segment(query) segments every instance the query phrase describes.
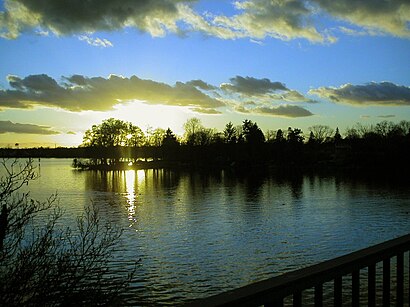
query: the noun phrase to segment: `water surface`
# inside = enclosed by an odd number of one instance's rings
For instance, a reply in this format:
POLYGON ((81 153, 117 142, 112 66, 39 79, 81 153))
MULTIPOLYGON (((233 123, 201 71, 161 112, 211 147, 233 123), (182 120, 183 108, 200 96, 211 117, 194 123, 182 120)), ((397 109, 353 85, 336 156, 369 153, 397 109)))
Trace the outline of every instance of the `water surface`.
POLYGON ((126 229, 115 266, 125 272, 129 267, 129 263, 141 258, 129 304, 175 304, 195 298, 205 297, 351 252, 410 232, 409 216, 410 206, 410 184, 389 178, 354 178, 346 176, 252 173, 240 174, 228 171, 190 172, 162 170, 114 171, 109 172, 72 170, 70 159, 43 159, 35 162, 41 177, 30 185, 33 197, 43 199, 57 191, 60 199, 60 204, 66 212, 63 222, 70 225, 91 201, 96 203, 104 219, 126 229))

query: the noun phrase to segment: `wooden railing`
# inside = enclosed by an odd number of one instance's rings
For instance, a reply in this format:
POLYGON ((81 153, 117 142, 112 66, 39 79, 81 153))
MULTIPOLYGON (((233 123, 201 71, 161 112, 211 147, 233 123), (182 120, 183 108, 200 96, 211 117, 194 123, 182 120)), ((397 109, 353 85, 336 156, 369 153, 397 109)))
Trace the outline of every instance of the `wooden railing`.
POLYGON ((346 305, 357 306, 361 305, 372 306, 380 305, 387 306, 410 306, 409 297, 410 289, 404 290, 405 285, 409 288, 410 265, 404 266, 404 254, 410 250, 410 234, 358 251, 311 266, 258 282, 224 293, 191 302, 188 306, 282 306, 286 303, 295 306, 302 306, 303 291, 311 289, 311 295, 312 302, 306 305, 322 306, 327 305, 339 306, 346 305), (326 287, 326 296, 331 295, 330 301, 324 302, 324 284, 333 283, 329 291, 326 287), (349 289, 344 288, 347 281, 349 285, 349 289))

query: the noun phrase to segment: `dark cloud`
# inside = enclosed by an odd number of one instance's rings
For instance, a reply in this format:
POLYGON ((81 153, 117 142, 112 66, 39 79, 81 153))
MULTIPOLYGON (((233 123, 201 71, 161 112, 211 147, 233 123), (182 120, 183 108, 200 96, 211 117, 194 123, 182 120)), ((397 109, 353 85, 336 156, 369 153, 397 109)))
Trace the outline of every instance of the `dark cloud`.
POLYGON ((224 103, 205 94, 192 85, 187 83, 177 82, 174 86, 150 80, 141 79, 135 76, 128 78, 112 75, 107 78, 97 77, 90 78, 79 75, 74 75, 70 77, 63 77, 64 82, 60 84, 48 75, 31 75, 25 78, 14 76, 7 77, 12 90, 0 90, 0 108, 28 108, 35 105, 56 107, 72 111, 93 110, 98 110, 102 111, 111 109, 116 104, 133 100, 139 100, 149 104, 157 104, 193 107, 205 109, 212 109, 224 106, 224 103))
POLYGON ((220 88, 227 91, 239 93, 248 96, 255 96, 268 94, 277 91, 290 91, 283 83, 279 82, 273 82, 266 78, 260 79, 249 77, 236 76, 236 77, 230 79, 231 83, 225 83, 221 84, 220 88))
POLYGON ((359 85, 345 84, 338 88, 332 87, 323 87, 316 89, 310 90, 309 93, 332 101, 338 103, 343 103, 355 105, 379 105, 383 106, 387 105, 396 106, 410 106, 410 87, 397 85, 390 82, 382 82, 380 83, 372 82, 364 85, 359 85))
POLYGON ((219 86, 225 97, 231 98, 231 101, 240 100, 242 105, 251 103, 263 107, 269 106, 273 103, 300 103, 304 102, 311 103, 317 102, 306 97, 297 91, 290 89, 282 82, 274 82, 266 78, 259 79, 252 77, 247 77, 237 76, 230 79, 230 83, 224 83, 219 86))
POLYGON ((203 90, 208 91, 214 90, 217 89, 216 87, 205 82, 201 80, 192 80, 190 81, 185 84, 190 85, 191 85, 203 90))
POLYGON ((410 37, 410 30, 409 26, 410 18, 410 2, 407 0, 363 0, 359 1, 343 0, 312 0, 311 2, 327 13, 332 16, 349 22, 352 24, 368 29, 372 32, 377 31, 403 37, 410 37))
POLYGON ((28 124, 14 123, 10 121, 0 121, 0 134, 9 133, 30 134, 52 135, 56 134, 60 134, 60 132, 55 131, 51 130, 51 128, 47 126, 28 124))
POLYGON ((266 108, 268 107, 262 107, 254 109, 253 112, 256 113, 266 115, 283 117, 294 118, 302 117, 306 117, 314 115, 314 114, 304 108, 299 106, 289 105, 281 105, 277 107, 266 108))
POLYGON ((243 106, 238 106, 236 109, 237 112, 249 114, 249 113, 254 114, 271 116, 278 117, 282 117, 293 118, 313 116, 314 114, 304 108, 299 106, 289 105, 281 105, 276 107, 259 107, 250 109, 243 106))
POLYGON ((396 117, 396 115, 392 115, 391 114, 387 115, 380 115, 376 117, 386 119, 388 118, 392 118, 396 117))
POLYGON ((179 4, 188 4, 196 1, 178 0, 123 0, 119 1, 105 0, 63 0, 59 1, 51 0, 5 0, 5 4, 6 10, 1 17, 3 27, 7 27, 8 32, 4 34, 13 37, 18 36, 20 32, 32 27, 39 27, 50 30, 55 33, 61 35, 81 33, 91 33, 102 30, 107 31, 117 30, 126 27, 134 27, 150 33, 155 36, 163 35, 167 29, 176 31, 177 27, 176 22, 181 19, 178 7, 179 4))
POLYGON ((233 1, 234 15, 221 15, 211 11, 202 13, 195 10, 194 4, 202 0, 124 0, 120 1, 100 0, 4 0, 5 9, 0 14, 0 35, 7 38, 17 38, 22 32, 33 30, 43 33, 53 32, 58 35, 81 34, 80 38, 90 44, 105 47, 113 45, 108 40, 87 36, 97 31, 112 31, 132 27, 156 36, 164 36, 167 32, 182 33, 189 31, 197 31, 224 39, 250 38, 254 41, 270 37, 286 40, 301 38, 314 42, 334 42, 338 39, 331 34, 332 29, 327 27, 317 16, 324 15, 330 19, 347 22, 360 28, 356 33, 364 33, 375 34, 380 33, 403 37, 410 37, 409 23, 410 19, 410 4, 408 0, 362 0, 358 1, 346 0, 261 0, 233 1))

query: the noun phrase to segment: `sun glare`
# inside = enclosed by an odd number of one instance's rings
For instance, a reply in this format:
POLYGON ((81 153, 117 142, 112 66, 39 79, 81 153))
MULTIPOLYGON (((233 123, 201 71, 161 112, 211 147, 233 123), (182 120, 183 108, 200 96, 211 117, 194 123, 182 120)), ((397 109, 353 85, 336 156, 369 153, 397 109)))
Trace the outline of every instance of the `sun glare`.
POLYGON ((157 105, 149 105, 136 101, 132 101, 132 103, 125 104, 120 104, 115 107, 116 110, 110 113, 108 117, 114 117, 131 122, 144 130, 148 127, 165 129, 169 127, 175 132, 179 134, 183 132, 182 126, 185 121, 192 116, 188 110, 180 107, 157 105))

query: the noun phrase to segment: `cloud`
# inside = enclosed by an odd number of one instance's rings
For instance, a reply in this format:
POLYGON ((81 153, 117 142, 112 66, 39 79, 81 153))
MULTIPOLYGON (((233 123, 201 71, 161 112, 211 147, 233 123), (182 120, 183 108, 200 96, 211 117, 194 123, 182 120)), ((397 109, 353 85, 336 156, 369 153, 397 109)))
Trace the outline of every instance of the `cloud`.
POLYGON ((381 83, 372 82, 364 85, 358 85, 346 84, 339 87, 321 87, 317 89, 313 89, 309 91, 309 94, 313 94, 325 99, 331 100, 336 103, 340 103, 365 106, 369 105, 390 106, 410 106, 410 87, 397 85, 390 82, 379 82, 381 83))
MULTIPOLYGON (((201 13, 196 10, 195 4, 203 0, 124 0, 120 1, 100 0, 78 0, 66 1, 44 0, 4 0, 4 11, 0 12, 0 36, 7 38, 16 38, 23 32, 40 30, 58 35, 77 35, 90 34, 100 31, 114 31, 131 27, 158 37, 170 33, 183 34, 190 31, 198 31, 208 35, 225 39, 247 38, 259 42, 268 37, 284 40, 289 40, 302 38, 315 43, 332 43, 338 39, 331 34, 333 28, 327 28, 323 21, 323 17, 343 24, 341 30, 350 35, 361 33, 376 34, 387 34, 402 37, 410 37, 410 4, 408 0, 363 0, 359 1, 343 0, 253 0, 233 1, 233 14, 220 14, 210 11, 201 13), (345 27, 346 22, 361 29, 355 30, 345 27)), ((90 39, 90 43, 101 44, 98 39, 90 39)))
POLYGON ((238 106, 234 109, 238 112, 248 114, 253 114, 271 116, 278 117, 295 118, 313 116, 314 114, 304 108, 299 106, 289 105, 281 105, 273 107, 265 107, 247 108, 243 106, 238 106))
POLYGON ((197 113, 199 113, 211 115, 218 115, 223 113, 219 111, 214 109, 195 108, 194 108, 191 110, 197 113))
POLYGON ((128 78, 112 75, 107 78, 95 77, 90 78, 80 75, 75 75, 68 77, 63 77, 64 82, 60 84, 48 75, 42 74, 40 75, 32 75, 22 78, 12 75, 7 78, 11 89, 5 90, 0 90, 0 108, 29 108, 35 106, 42 106, 55 107, 72 111, 81 111, 85 110, 104 111, 112 109, 114 105, 135 100, 142 101, 147 104, 158 104, 190 107, 204 109, 214 109, 226 105, 221 101, 211 97, 199 90, 193 85, 189 83, 178 82, 173 86, 159 82, 141 79, 136 76, 128 78))
POLYGON ((236 38, 247 37, 260 40, 269 37, 285 40, 289 40, 299 38, 304 38, 313 42, 319 42, 334 41, 334 38, 326 34, 320 33, 313 24, 313 18, 314 13, 313 9, 309 6, 307 1, 289 1, 281 0, 277 1, 263 0, 255 0, 251 1, 238 1, 234 2, 235 8, 240 12, 233 16, 215 16, 213 20, 214 24, 231 30, 236 38))
POLYGON ((247 77, 237 76, 230 79, 230 83, 222 83, 220 86, 221 90, 227 95, 233 94, 234 95, 239 95, 239 99, 252 99, 251 103, 266 104, 270 104, 274 101, 279 102, 295 103, 306 102, 312 103, 317 102, 308 98, 307 98, 295 90, 288 89, 285 84, 281 82, 273 82, 267 78, 259 79, 252 77, 247 77))
POLYGON ((389 114, 387 115, 380 115, 376 117, 386 119, 389 118, 393 118, 397 116, 395 115, 389 114))
POLYGON ((190 85, 191 85, 203 90, 208 91, 215 90, 216 88, 216 87, 205 82, 201 80, 192 80, 190 81, 185 84, 190 85))
POLYGON ((313 0, 312 2, 325 12, 334 18, 341 19, 350 23, 368 30, 372 33, 380 32, 386 34, 390 34, 396 36, 410 38, 410 32, 409 24, 410 20, 410 2, 407 0, 364 0, 360 1, 342 0, 335 1, 331 0, 313 0))
POLYGON ((81 35, 78 37, 81 41, 85 41, 87 44, 98 47, 105 47, 103 48, 109 47, 113 47, 113 44, 108 40, 107 39, 93 38, 89 36, 85 35, 81 35))
POLYGON ((178 28, 176 24, 181 18, 179 11, 179 5, 189 3, 193 1, 175 0, 141 0, 137 1, 131 0, 114 1, 106 0, 89 0, 85 1, 81 0, 66 1, 44 0, 40 1, 36 0, 4 0, 5 10, 0 17, 0 24, 3 29, 3 37, 14 38, 21 33, 31 28, 40 27, 46 30, 49 30, 58 35, 68 35, 82 33, 92 33, 103 30, 108 31, 118 30, 128 27, 133 27, 149 33, 154 36, 163 36, 168 31, 177 32, 178 28))
POLYGON ((257 108, 252 111, 255 113, 265 115, 284 117, 293 118, 302 117, 306 117, 314 115, 314 114, 304 108, 299 106, 289 105, 281 105, 277 107, 265 108, 257 108))
POLYGON ((237 76, 230 79, 231 83, 224 83, 220 85, 221 89, 232 92, 236 92, 247 96, 251 96, 262 95, 274 92, 275 91, 282 90, 286 91, 288 90, 284 84, 279 82, 271 82, 268 78, 260 79, 249 77, 245 77, 237 76))
POLYGON ((76 112, 89 110, 94 111, 103 111, 112 110, 115 105, 122 104, 131 104, 135 101, 153 105, 163 105, 187 107, 194 112, 205 114, 222 114, 220 108, 230 109, 241 113, 248 112, 272 116, 301 117, 313 115, 303 107, 290 105, 294 103, 314 102, 296 91, 290 89, 280 82, 273 82, 268 79, 261 79, 237 76, 230 79, 230 83, 224 83, 218 87, 201 80, 193 80, 186 82, 176 82, 173 86, 152 80, 141 79, 136 76, 126 77, 111 75, 107 78, 99 77, 88 77, 81 75, 74 75, 62 78, 60 82, 45 74, 23 77, 8 75, 9 89, 0 90, 0 109, 15 108, 30 108, 38 106, 58 108, 76 112))
POLYGON ((60 134, 60 132, 55 131, 51 130, 51 128, 47 126, 28 124, 14 123, 10 121, 0 121, 0 134, 9 133, 31 134, 52 135, 56 134, 60 134))
POLYGON ((245 105, 239 105, 234 108, 236 112, 240 113, 249 114, 263 115, 277 117, 283 117, 292 118, 305 117, 314 115, 313 113, 300 106, 289 105, 285 104, 285 105, 274 106, 268 107, 263 107, 249 108, 245 105))

